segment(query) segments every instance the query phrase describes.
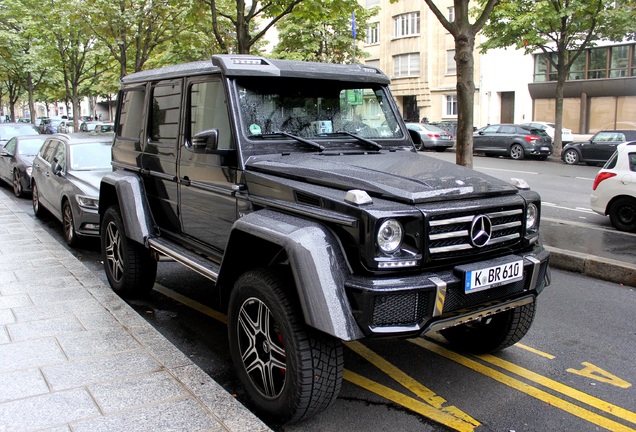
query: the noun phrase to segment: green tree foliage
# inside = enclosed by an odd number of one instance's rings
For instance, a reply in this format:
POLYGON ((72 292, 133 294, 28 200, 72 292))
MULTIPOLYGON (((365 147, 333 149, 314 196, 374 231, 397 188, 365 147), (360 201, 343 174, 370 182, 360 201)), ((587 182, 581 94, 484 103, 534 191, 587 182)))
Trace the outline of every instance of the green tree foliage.
POLYGON ((146 63, 154 53, 168 41, 178 39, 182 32, 192 29, 194 23, 188 19, 192 6, 190 0, 87 0, 83 5, 84 18, 95 36, 106 46, 112 56, 119 63, 119 78, 131 73, 141 71, 146 63))
POLYGON ((488 23, 484 28, 484 35, 488 38, 481 46, 482 52, 489 49, 513 46, 524 50, 528 54, 538 51, 545 53, 553 69, 557 72, 556 93, 556 110, 555 155, 560 155, 562 147, 563 89, 571 67, 574 63, 595 41, 604 40, 620 41, 626 38, 634 38, 635 27, 634 0, 539 0, 504 0, 493 12, 488 23))
POLYGON ((315 61, 333 63, 353 63, 357 58, 364 57, 366 53, 357 51, 356 41, 366 38, 366 23, 368 19, 377 13, 375 9, 367 9, 362 7, 354 0, 337 0, 315 1, 306 0, 294 9, 294 12, 281 21, 277 28, 279 32, 279 41, 273 51, 275 57, 297 60, 315 61), (356 31, 356 40, 352 34, 352 15, 355 11, 356 31))
POLYGON ((271 0, 263 2, 256 1, 250 2, 243 0, 196 0, 205 4, 210 15, 213 33, 221 52, 226 53, 235 52, 241 54, 248 54, 253 52, 263 40, 266 33, 284 17, 290 14, 298 4, 305 0, 271 0))
POLYGON ((499 0, 484 0, 480 9, 472 12, 469 9, 469 0, 454 0, 455 18, 453 22, 449 22, 445 15, 438 9, 433 0, 424 0, 446 30, 453 36, 455 43, 455 58, 457 70, 458 125, 456 135, 456 164, 471 167, 473 163, 472 151, 473 147, 473 120, 474 114, 473 109, 475 88, 474 77, 474 59, 475 39, 477 34, 483 27, 499 0), (473 15, 477 18, 472 20, 473 15))

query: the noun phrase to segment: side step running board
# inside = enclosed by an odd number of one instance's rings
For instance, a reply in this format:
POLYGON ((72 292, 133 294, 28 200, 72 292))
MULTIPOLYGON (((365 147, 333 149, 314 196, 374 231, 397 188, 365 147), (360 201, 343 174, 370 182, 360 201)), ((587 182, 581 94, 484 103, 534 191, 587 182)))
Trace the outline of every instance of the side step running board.
POLYGON ((149 247, 160 254, 169 257, 216 283, 219 273, 220 265, 213 262, 185 248, 167 241, 161 238, 153 238, 148 240, 149 247))

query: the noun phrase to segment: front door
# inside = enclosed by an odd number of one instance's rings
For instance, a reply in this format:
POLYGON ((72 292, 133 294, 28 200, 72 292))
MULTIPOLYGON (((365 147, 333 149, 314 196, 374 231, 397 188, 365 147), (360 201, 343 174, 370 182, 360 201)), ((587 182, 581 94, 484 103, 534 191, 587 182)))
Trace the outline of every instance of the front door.
POLYGON ((236 166, 236 147, 232 137, 224 88, 221 79, 194 80, 187 83, 187 97, 186 128, 184 143, 180 146, 179 173, 179 208, 183 232, 191 239, 205 243, 205 246, 219 252, 224 251, 233 224, 237 218, 236 201, 232 187, 236 182, 237 171, 236 166), (200 132, 216 129, 218 138, 214 147, 203 148, 193 145, 193 136, 200 132))

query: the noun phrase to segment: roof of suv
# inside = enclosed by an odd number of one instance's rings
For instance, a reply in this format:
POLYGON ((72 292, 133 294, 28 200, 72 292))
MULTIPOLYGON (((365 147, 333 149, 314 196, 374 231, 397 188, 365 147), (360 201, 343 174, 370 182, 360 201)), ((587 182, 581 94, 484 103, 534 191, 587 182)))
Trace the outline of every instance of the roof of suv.
POLYGON ((249 55, 214 55, 211 60, 193 62, 134 73, 120 79, 122 84, 145 82, 151 80, 176 78, 188 76, 222 73, 227 76, 255 76, 292 77, 314 79, 329 79, 354 82, 369 82, 383 84, 389 84, 389 78, 377 68, 358 64, 347 65, 272 59, 249 55))

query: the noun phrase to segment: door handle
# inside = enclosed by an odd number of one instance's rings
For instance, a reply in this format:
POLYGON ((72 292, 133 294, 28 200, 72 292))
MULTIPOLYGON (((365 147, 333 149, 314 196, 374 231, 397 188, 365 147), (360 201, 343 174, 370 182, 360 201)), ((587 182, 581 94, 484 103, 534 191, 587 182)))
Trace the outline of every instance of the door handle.
POLYGON ((181 184, 185 186, 189 186, 191 185, 191 181, 190 181, 189 177, 185 176, 187 177, 183 177, 180 181, 181 184))

